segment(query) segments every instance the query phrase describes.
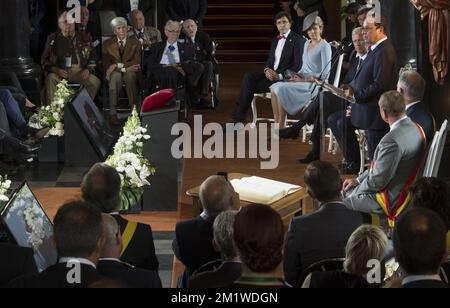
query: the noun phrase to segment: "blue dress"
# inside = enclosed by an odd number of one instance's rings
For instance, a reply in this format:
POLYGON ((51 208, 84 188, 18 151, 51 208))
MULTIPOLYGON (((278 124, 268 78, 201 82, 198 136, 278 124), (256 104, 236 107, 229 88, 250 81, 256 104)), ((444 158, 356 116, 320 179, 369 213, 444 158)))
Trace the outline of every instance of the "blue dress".
MULTIPOLYGON (((315 87, 315 83, 303 82, 279 82, 274 84, 270 87, 271 91, 277 95, 279 102, 287 113, 291 115, 294 115, 298 113, 304 105, 318 94, 318 87, 315 87)), ((316 47, 309 51, 308 48, 312 40, 309 40, 305 43, 303 57, 303 65, 299 73, 304 77, 319 77, 323 71, 322 79, 326 80, 329 78, 332 54, 331 45, 323 38, 316 47)))

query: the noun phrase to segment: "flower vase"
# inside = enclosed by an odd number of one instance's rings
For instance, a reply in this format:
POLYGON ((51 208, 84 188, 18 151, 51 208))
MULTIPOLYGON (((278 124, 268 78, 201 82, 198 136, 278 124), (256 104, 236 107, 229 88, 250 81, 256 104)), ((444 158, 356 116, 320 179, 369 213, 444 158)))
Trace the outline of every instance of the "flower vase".
POLYGON ((122 189, 121 194, 121 211, 119 211, 123 214, 138 214, 141 212, 142 206, 142 198, 144 190, 142 188, 139 188, 135 189, 122 189))

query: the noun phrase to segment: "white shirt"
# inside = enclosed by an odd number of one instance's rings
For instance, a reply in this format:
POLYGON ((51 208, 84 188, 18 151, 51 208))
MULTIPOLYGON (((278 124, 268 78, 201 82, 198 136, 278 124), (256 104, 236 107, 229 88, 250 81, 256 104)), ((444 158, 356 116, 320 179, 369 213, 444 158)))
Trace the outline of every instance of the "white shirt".
POLYGON ((401 124, 400 123, 400 122, 406 119, 408 119, 408 118, 405 114, 405 116, 393 123, 390 128, 390 131, 392 131, 401 124))
MULTIPOLYGON (((123 72, 126 72, 126 70, 123 63, 117 63, 117 68, 123 72)), ((123 40, 120 40, 118 37, 117 39, 118 45, 120 48, 120 42, 123 42, 123 47, 125 48, 127 40, 126 36, 123 40)))
POLYGON ((89 260, 83 258, 65 257, 64 258, 60 258, 58 263, 78 263, 90 266, 96 269, 96 265, 92 262, 89 260))
POLYGON ((275 57, 274 70, 275 72, 278 68, 281 60, 282 53, 288 37, 290 34, 291 30, 290 30, 285 34, 284 35, 285 39, 279 39, 275 53, 275 57))
POLYGON ((411 275, 413 276, 408 276, 402 281, 402 285, 418 281, 429 280, 442 281, 439 275, 411 275))
POLYGON ((373 52, 380 44, 388 39, 386 36, 385 38, 384 38, 380 40, 376 43, 370 47, 373 52))
POLYGON ((166 47, 164 51, 162 59, 160 64, 163 65, 168 65, 169 63, 169 59, 167 53, 170 53, 169 48, 171 45, 175 47, 175 49, 173 52, 176 63, 180 63, 181 62, 180 59, 179 51, 177 42, 173 43, 175 44, 169 44, 171 43, 167 42, 166 47))
POLYGON ((131 10, 130 12, 134 11, 132 10, 137 10, 139 7, 139 0, 130 0, 130 4, 131 10))
POLYGON ((406 106, 406 111, 415 105, 419 104, 421 102, 419 101, 415 102, 412 103, 407 105, 406 106))

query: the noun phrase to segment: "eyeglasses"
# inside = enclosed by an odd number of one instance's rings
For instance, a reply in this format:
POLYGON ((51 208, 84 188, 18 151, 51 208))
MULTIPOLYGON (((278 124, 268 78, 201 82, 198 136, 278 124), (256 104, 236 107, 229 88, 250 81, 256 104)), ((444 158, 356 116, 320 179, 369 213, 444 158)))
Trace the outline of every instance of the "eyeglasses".
POLYGON ((180 30, 166 30, 167 32, 177 34, 181 32, 180 30))

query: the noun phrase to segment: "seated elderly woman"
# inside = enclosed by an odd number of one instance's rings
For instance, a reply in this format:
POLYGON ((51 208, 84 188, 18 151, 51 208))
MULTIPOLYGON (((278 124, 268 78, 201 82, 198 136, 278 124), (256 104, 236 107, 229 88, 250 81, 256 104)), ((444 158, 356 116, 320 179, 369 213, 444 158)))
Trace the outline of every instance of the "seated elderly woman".
POLYGON ((236 216, 234 227, 234 242, 242 262, 242 276, 229 287, 236 288, 285 288, 286 286, 281 274, 277 274, 283 258, 282 254, 284 238, 284 226, 280 215, 269 206, 261 205, 255 205, 244 207, 236 216))
MULTIPOLYGON (((387 252, 388 240, 387 236, 382 229, 376 226, 364 225, 355 230, 349 239, 346 248, 346 257, 343 271, 314 272, 307 277, 304 282, 302 288, 366 288, 381 287, 381 282, 372 284, 367 281, 368 271, 374 268, 368 266, 370 260, 378 260, 382 265, 387 252)), ((379 274, 380 279, 383 280, 385 271, 381 270, 379 274)))
POLYGON ((280 82, 276 83, 270 87, 271 91, 272 107, 274 115, 275 123, 278 124, 280 129, 285 128, 286 117, 286 113, 293 115, 297 114, 308 101, 316 96, 319 90, 314 83, 315 79, 320 78, 324 80, 328 79, 330 72, 330 64, 332 56, 331 47, 327 41, 322 38, 323 26, 323 21, 315 14, 309 16, 305 19, 304 28, 307 32, 310 39, 305 44, 303 55, 303 65, 300 71, 292 76, 289 82, 280 82))

